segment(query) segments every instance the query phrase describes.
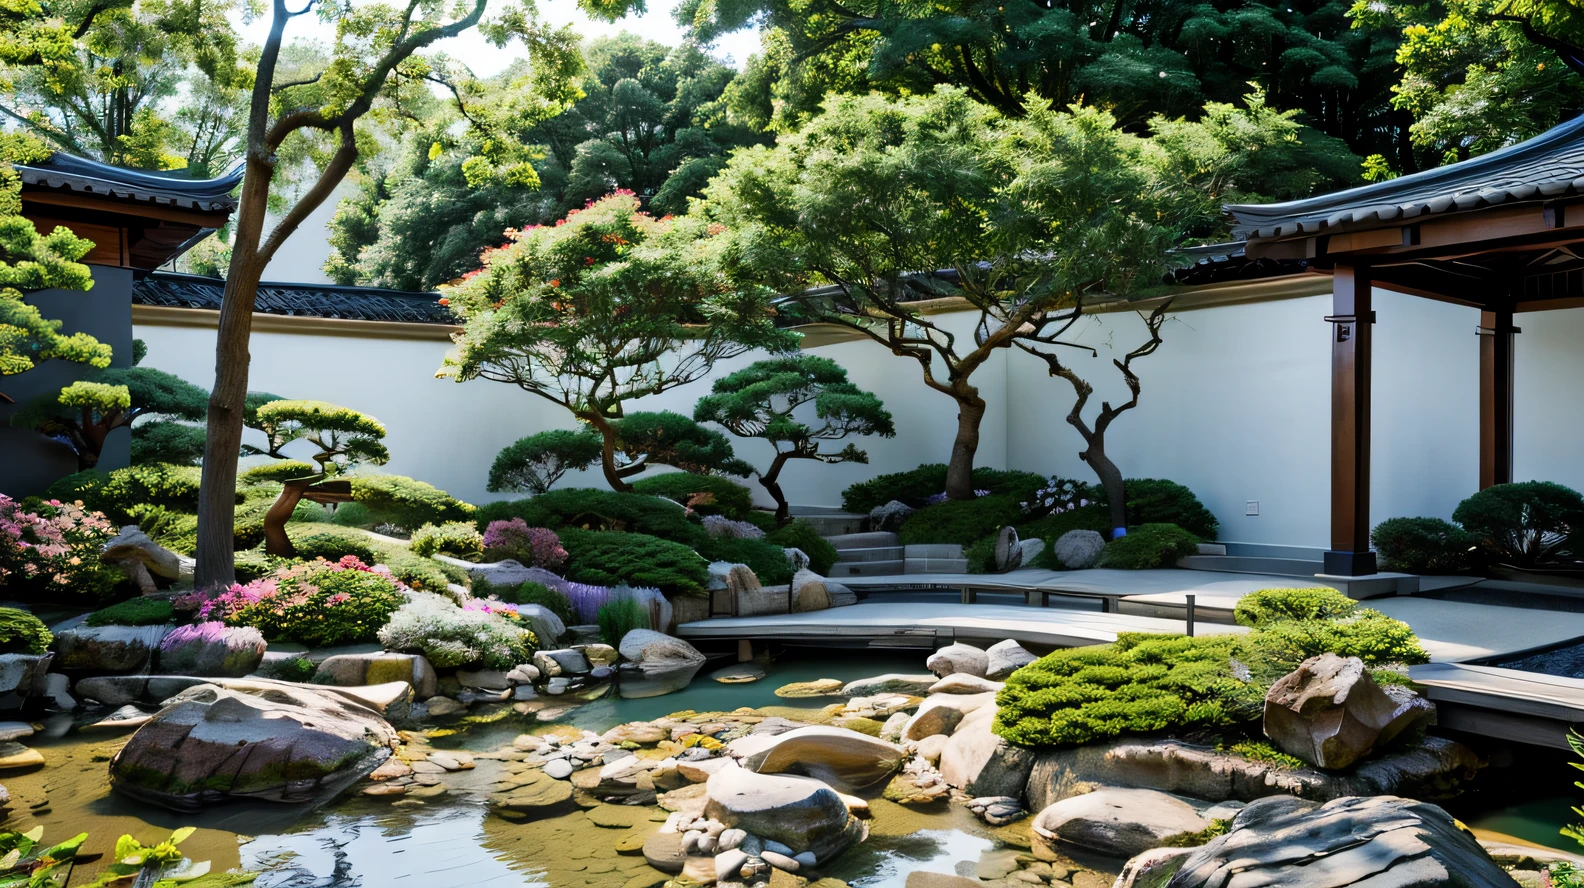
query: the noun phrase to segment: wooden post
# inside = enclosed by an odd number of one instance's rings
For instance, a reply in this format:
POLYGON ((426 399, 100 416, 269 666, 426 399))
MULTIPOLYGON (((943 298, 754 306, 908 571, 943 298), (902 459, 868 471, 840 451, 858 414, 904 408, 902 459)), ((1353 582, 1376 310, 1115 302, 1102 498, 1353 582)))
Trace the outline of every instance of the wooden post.
POLYGON ((1482 312, 1479 331, 1480 377, 1480 489, 1511 482, 1513 478, 1513 419, 1515 334, 1520 331, 1513 324, 1513 310, 1509 303, 1482 312))
POLYGON ((1331 549, 1324 554, 1325 573, 1350 577, 1376 573, 1376 559, 1369 546, 1370 520, 1370 430, 1373 322, 1374 316, 1370 270, 1367 266, 1340 264, 1334 268, 1333 315, 1325 319, 1332 324, 1331 549))

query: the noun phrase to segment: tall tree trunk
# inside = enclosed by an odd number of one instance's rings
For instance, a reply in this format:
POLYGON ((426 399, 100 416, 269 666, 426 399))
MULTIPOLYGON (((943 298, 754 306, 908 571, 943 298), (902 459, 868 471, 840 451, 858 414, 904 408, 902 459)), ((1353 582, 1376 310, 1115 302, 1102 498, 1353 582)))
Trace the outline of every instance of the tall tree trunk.
POLYGON ((778 481, 779 474, 792 453, 778 451, 768 470, 758 475, 758 479, 761 484, 770 494, 777 504, 775 515, 778 524, 785 523, 789 517, 789 505, 778 481))
POLYGON ((958 429, 948 467, 945 493, 950 500, 965 500, 974 498, 972 472, 980 435, 980 426, 986 410, 986 403, 975 391, 971 394, 959 396, 958 429))
POLYGON ((1125 490, 1124 480, 1121 471, 1105 452, 1104 433, 1086 436, 1087 447, 1079 456, 1088 464, 1098 477, 1104 490, 1108 504, 1109 519, 1113 537, 1117 535, 1117 531, 1125 531, 1127 524, 1125 490))
POLYGON ((216 339, 216 377, 208 403, 208 427, 200 485, 195 586, 200 589, 234 584, 234 522, 236 477, 242 437, 245 399, 249 376, 251 319, 262 269, 257 261, 272 170, 267 159, 250 156, 242 193, 232 258, 228 269, 216 339))

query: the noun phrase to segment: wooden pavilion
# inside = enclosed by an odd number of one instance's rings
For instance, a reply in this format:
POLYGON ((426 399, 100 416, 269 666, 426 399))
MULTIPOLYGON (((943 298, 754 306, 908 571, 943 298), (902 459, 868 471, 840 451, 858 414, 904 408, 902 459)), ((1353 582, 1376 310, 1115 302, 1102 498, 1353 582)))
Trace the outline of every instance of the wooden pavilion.
POLYGON ((1524 312, 1584 306, 1584 120, 1582 116, 1522 143, 1460 163, 1310 199, 1276 204, 1227 206, 1242 242, 1242 259, 1225 264, 1229 273, 1250 263, 1289 267, 1298 264, 1333 277, 1333 307, 1329 317, 1332 354, 1331 515, 1330 549, 1325 556, 1326 574, 1361 577, 1378 571, 1370 543, 1370 413, 1373 357, 1373 286, 1479 309, 1479 487, 1513 481, 1513 401, 1516 316, 1524 312))

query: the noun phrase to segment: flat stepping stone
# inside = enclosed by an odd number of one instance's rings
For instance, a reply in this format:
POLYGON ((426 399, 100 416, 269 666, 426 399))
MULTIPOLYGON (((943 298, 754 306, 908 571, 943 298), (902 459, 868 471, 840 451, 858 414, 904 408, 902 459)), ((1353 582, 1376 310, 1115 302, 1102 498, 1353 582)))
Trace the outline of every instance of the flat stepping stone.
POLYGON ((532 815, 547 816, 558 812, 572 801, 572 788, 570 784, 545 776, 535 782, 515 789, 496 800, 497 807, 532 815))
POLYGON ((844 683, 835 679, 818 679, 813 681, 792 683, 779 688, 774 692, 778 697, 795 699, 825 696, 840 696, 844 687, 844 683))
POLYGON ((598 826, 609 828, 631 828, 639 824, 649 822, 650 811, 645 807, 620 805, 603 804, 586 812, 589 820, 598 826))
POLYGON ((32 725, 24 722, 7 721, 0 723, 0 742, 19 740, 33 735, 35 731, 32 725))
POLYGON ((615 844, 615 848, 618 853, 630 855, 640 854, 645 843, 650 833, 649 829, 637 827, 622 836, 615 844))
POLYGON ((16 742, 0 742, 0 771, 21 769, 41 766, 45 764, 45 760, 42 754, 37 751, 16 742))
POLYGON ((709 674, 710 678, 718 682, 727 684, 746 683, 760 680, 766 677, 766 673, 763 667, 758 664, 750 662, 737 664, 713 671, 709 674))

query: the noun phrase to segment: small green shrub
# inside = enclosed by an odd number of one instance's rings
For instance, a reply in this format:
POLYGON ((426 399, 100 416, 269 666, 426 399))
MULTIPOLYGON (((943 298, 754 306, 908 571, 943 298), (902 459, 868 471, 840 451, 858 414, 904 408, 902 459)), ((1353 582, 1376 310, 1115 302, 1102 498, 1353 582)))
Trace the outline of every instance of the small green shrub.
POLYGON ((378 560, 368 537, 357 532, 337 529, 322 529, 322 525, 301 525, 306 528, 314 528, 312 533, 292 533, 295 528, 288 524, 288 534, 299 558, 306 561, 320 558, 334 562, 349 554, 368 564, 375 564, 378 560))
POLYGON ((795 519, 785 525, 768 531, 765 540, 785 548, 795 548, 804 552, 810 559, 809 569, 822 576, 830 576, 830 571, 840 558, 836 547, 822 536, 811 523, 803 519, 795 519))
MULTIPOLYGON (((850 486, 843 491, 843 508, 849 512, 864 514, 892 500, 897 500, 916 508, 923 506, 929 498, 944 492, 948 467, 944 464, 925 464, 908 471, 883 475, 850 486)), ((974 489, 987 491, 990 495, 1008 495, 1021 502, 1027 500, 1047 482, 1043 476, 1028 472, 975 468, 972 474, 974 489)))
POLYGON ((197 513, 200 470, 197 466, 188 466, 154 463, 113 470, 97 492, 98 504, 94 507, 102 511, 115 522, 127 521, 134 506, 155 505, 182 512, 197 513))
POLYGON ((58 500, 66 503, 81 502, 91 510, 104 511, 102 489, 109 481, 109 474, 97 469, 89 469, 71 474, 50 484, 44 493, 42 498, 46 500, 58 500))
POLYGON ((483 556, 483 536, 472 522, 449 522, 441 525, 425 524, 412 534, 410 549, 416 554, 428 557, 441 552, 458 558, 477 560, 483 556))
POLYGON ((377 523, 371 510, 366 505, 357 502, 339 503, 331 514, 330 522, 340 526, 370 529, 377 523))
POLYGON ((667 595, 703 595, 708 585, 708 562, 689 546, 645 534, 579 530, 568 528, 561 531, 561 541, 569 556, 564 577, 575 582, 612 587, 622 585, 656 587, 667 595))
POLYGON ((451 668, 475 665, 504 670, 528 661, 535 646, 534 636, 509 617, 471 606, 465 610, 440 595, 418 594, 396 611, 377 635, 388 650, 421 653, 437 668, 451 668))
POLYGON ((239 484, 255 484, 267 482, 282 483, 289 480, 312 477, 321 473, 315 464, 297 460, 280 460, 248 468, 239 475, 239 484))
MULTIPOLYGON (((559 618, 564 625, 574 625, 576 621, 571 603, 565 594, 535 582, 525 582, 514 588, 490 588, 490 592, 507 602, 522 605, 536 604, 545 607, 559 618)), ((474 590, 475 595, 484 594, 476 582, 474 590)))
POLYGON ((902 545, 932 544, 960 544, 965 546, 996 532, 1003 526, 1015 523, 1022 513, 1017 499, 1009 494, 983 496, 970 500, 943 502, 918 509, 904 521, 899 532, 902 545))
POLYGON ((390 570, 392 576, 404 584, 413 588, 436 592, 444 592, 450 584, 468 585, 468 577, 465 570, 428 557, 417 556, 404 548, 377 548, 376 555, 378 562, 390 570))
POLYGON ((237 582, 246 583, 267 575, 280 568, 300 563, 300 559, 279 558, 265 554, 261 548, 237 549, 234 558, 234 566, 237 582))
POLYGON ((746 564, 763 585, 783 585, 791 582, 793 570, 784 550, 781 546, 763 539, 747 539, 725 537, 712 539, 696 551, 710 560, 746 564))
POLYGON ((688 472, 672 472, 641 479, 633 484, 634 491, 641 494, 664 497, 689 507, 699 515, 719 514, 735 520, 744 520, 752 510, 752 495, 749 489, 722 476, 700 475, 688 472))
POLYGON ((1584 497, 1570 488, 1551 482, 1532 481, 1498 485, 1483 490, 1464 500, 1453 513, 1453 519, 1477 538, 1483 551, 1495 560, 1521 567, 1534 567, 1557 561, 1562 555, 1577 555, 1571 549, 1569 537, 1575 529, 1584 526, 1584 497))
POLYGON ((754 509, 744 515, 743 519, 769 534, 778 529, 779 525, 775 518, 774 513, 766 511, 754 509))
POLYGON ((1253 628, 1263 628, 1279 622, 1295 620, 1332 620, 1353 614, 1359 603, 1331 587, 1311 587, 1307 588, 1275 588, 1259 590, 1244 595, 1235 605, 1234 618, 1238 624, 1253 628))
POLYGON ((1198 553, 1199 538, 1194 534, 1172 524, 1147 524, 1132 529, 1124 536, 1116 538, 1108 542, 1099 562, 1099 567, 1129 570, 1167 568, 1174 567, 1179 559, 1198 553))
POLYGON ((328 506, 306 500, 302 500, 295 505, 291 516, 288 518, 288 522, 297 523, 331 523, 332 513, 328 506))
POLYGON ((161 598, 135 598, 104 608, 89 615, 85 622, 90 626, 124 625, 129 626, 159 625, 175 622, 174 609, 169 599, 161 598))
POLYGON ((1478 544, 1477 537, 1442 519, 1421 517, 1417 518, 1392 518, 1378 524, 1371 533, 1371 541, 1386 568, 1395 571, 1423 574, 1452 574, 1464 572, 1472 565, 1472 552, 1478 544))
POLYGON ((43 623, 27 611, 13 608, 0 608, 0 653, 21 653, 40 655, 46 652, 53 640, 53 635, 43 623))
POLYGON ((1274 623, 1258 631, 1258 641, 1262 654, 1278 662, 1295 666, 1310 657, 1332 652, 1345 657, 1358 657, 1371 668, 1400 664, 1419 664, 1428 662, 1428 656, 1407 624, 1370 609, 1361 609, 1340 620, 1289 621, 1274 623))
POLYGON ((382 474, 350 476, 353 500, 369 509, 375 524, 389 524, 409 530, 418 528, 427 523, 441 524, 447 522, 473 520, 474 507, 427 483, 404 476, 382 474))
POLYGON ((621 590, 613 590, 614 598, 599 608, 596 619, 601 641, 612 646, 618 646, 627 633, 635 629, 651 629, 649 611, 633 598, 619 595, 621 590))
POLYGON ((318 668, 311 660, 305 657, 298 657, 291 659, 278 661, 272 665, 269 676, 277 680, 301 683, 306 683, 316 676, 318 668))
POLYGON ((1214 839, 1226 834, 1232 821, 1228 818, 1211 820, 1210 825, 1199 831, 1181 833, 1168 836, 1160 841, 1159 847, 1172 848, 1184 848, 1199 847, 1207 844, 1214 839))
POLYGON ((522 518, 529 527, 545 527, 559 532, 562 528, 639 533, 691 546, 699 545, 708 538, 707 532, 677 505, 653 496, 591 488, 561 488, 528 499, 491 503, 481 507, 475 515, 475 523, 483 530, 493 521, 522 518))
POLYGON ((985 574, 995 572, 995 547, 997 535, 991 534, 980 539, 964 548, 964 557, 967 562, 967 571, 971 574, 985 574))
MULTIPOLYGON (((1173 524, 1207 541, 1215 540, 1218 533, 1218 520, 1186 486, 1165 479, 1127 479, 1124 483, 1128 527, 1134 527, 1152 524, 1173 524)), ((1103 502, 1104 493, 1096 490, 1096 497, 1103 502)))
POLYGON ((131 507, 127 518, 158 544, 181 554, 192 556, 196 554, 197 540, 197 517, 195 513, 179 511, 156 505, 147 504, 131 507))

